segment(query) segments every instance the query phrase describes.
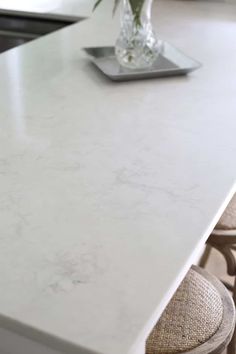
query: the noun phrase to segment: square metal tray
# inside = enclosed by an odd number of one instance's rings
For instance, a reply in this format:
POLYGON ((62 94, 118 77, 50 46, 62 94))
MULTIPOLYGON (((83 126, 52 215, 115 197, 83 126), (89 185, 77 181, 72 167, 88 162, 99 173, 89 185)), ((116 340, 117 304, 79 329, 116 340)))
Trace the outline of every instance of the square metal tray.
POLYGON ((115 81, 121 81, 156 78, 168 76, 184 75, 194 70, 198 69, 201 65, 199 62, 189 57, 168 43, 163 41, 161 53, 155 62, 150 68, 144 69, 129 69, 121 66, 116 59, 114 47, 88 47, 83 49, 89 56, 98 69, 100 69, 106 76, 115 81))

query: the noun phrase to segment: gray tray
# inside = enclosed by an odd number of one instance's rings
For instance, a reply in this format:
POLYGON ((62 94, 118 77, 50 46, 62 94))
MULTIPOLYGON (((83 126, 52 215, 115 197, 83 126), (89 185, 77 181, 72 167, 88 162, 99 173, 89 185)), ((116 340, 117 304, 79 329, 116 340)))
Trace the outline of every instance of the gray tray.
POLYGON ((122 67, 118 62, 115 56, 114 47, 90 47, 84 48, 85 52, 89 55, 93 62, 106 76, 115 81, 122 81, 142 79, 155 78, 169 76, 184 75, 199 68, 201 64, 195 60, 189 57, 171 45, 166 42, 163 42, 161 53, 158 57, 153 66, 147 69, 130 69, 122 67))

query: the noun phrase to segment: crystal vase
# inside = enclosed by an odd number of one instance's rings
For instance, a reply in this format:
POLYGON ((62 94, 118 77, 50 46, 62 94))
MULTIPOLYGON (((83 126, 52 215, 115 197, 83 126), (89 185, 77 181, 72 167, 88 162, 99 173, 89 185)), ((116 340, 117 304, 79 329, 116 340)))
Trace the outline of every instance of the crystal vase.
POLYGON ((160 41, 158 41, 153 30, 151 22, 151 14, 152 0, 123 0, 123 5, 121 17, 121 28, 119 36, 116 42, 115 50, 117 59, 121 65, 132 69, 147 68, 151 66, 157 58, 161 49, 160 41))

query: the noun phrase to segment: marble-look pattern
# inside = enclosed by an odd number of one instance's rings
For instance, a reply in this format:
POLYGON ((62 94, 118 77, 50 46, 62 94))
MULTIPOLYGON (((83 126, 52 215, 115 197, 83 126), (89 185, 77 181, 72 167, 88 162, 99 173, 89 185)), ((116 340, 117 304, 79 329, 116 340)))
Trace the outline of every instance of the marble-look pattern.
MULTIPOLYGON (((236 57, 236 9, 234 5, 210 2, 165 1, 155 4, 153 13, 159 36, 171 42, 203 63, 203 67, 188 77, 183 77, 116 84, 107 80, 89 63, 82 50, 83 46, 114 43, 118 28, 116 20, 112 21, 105 3, 93 18, 0 55, 0 326, 68 353, 88 353, 115 354, 136 354, 207 237, 235 190, 236 157, 236 105, 235 100, 236 82, 234 76, 236 57)), ((62 2, 61 13, 67 13, 65 2, 62 2)))

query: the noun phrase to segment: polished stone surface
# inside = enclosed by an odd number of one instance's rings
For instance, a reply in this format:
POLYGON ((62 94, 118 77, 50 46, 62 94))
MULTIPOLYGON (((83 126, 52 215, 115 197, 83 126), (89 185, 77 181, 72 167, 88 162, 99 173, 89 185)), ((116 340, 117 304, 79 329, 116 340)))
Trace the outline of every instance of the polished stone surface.
MULTIPOLYGON (((117 19, 112 20, 106 3, 90 20, 82 22, 0 55, 0 314, 0 325, 66 353, 84 353, 86 348, 90 353, 113 354, 136 354, 207 237, 235 190, 236 162, 236 103, 235 99, 236 25, 236 6, 227 4, 197 1, 166 1, 155 2, 153 16, 159 36, 172 43, 203 64, 201 69, 186 77, 115 84, 107 80, 90 64, 81 48, 85 46, 113 44, 118 32, 117 19)), ((59 13, 72 14, 63 0, 59 13)), ((68 6, 75 9, 78 3, 71 1, 68 6)))

